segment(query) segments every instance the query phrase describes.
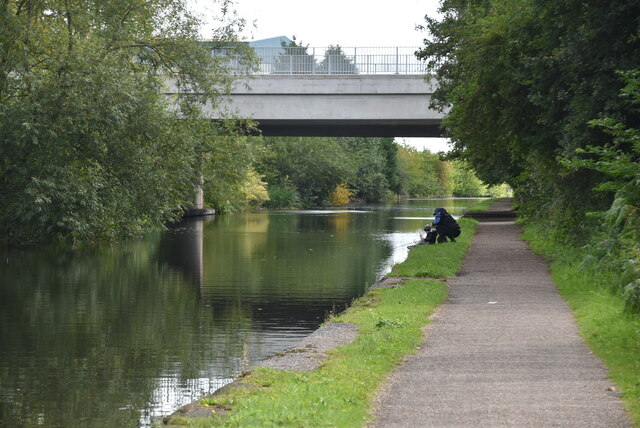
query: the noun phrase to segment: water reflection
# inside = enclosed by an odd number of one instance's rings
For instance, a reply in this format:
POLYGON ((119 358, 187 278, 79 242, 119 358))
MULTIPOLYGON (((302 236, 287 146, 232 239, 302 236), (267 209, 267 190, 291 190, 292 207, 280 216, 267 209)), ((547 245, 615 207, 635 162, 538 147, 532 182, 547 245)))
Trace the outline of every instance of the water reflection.
POLYGON ((466 201, 409 201, 402 205, 372 206, 360 211, 270 212, 217 217, 207 221, 187 220, 167 232, 117 246, 80 251, 48 249, 3 252, 0 267, 0 426, 123 426, 148 425, 151 420, 223 385, 256 362, 280 351, 317 327, 329 312, 342 309, 406 255, 406 244, 414 240, 437 203, 455 213, 466 201))

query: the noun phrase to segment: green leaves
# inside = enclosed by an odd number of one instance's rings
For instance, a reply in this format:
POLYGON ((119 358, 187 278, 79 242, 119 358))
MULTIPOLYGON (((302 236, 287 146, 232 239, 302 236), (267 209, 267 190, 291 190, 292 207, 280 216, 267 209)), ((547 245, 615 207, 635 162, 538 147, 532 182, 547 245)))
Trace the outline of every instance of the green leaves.
POLYGON ((629 131, 615 122, 638 124, 638 108, 630 105, 629 96, 619 97, 622 86, 617 71, 636 68, 640 60, 640 46, 637 42, 637 17, 640 13, 640 4, 629 0, 617 0, 606 4, 593 1, 564 0, 560 1, 496 0, 474 2, 447 0, 441 4, 442 19, 428 19, 425 26, 429 33, 419 57, 424 58, 439 85, 431 103, 437 108, 450 109, 444 124, 458 157, 467 161, 481 180, 488 184, 506 182, 514 187, 518 196, 527 200, 520 212, 541 218, 569 239, 580 242, 590 237, 584 215, 586 211, 603 210, 611 203, 612 191, 617 189, 635 166, 623 160, 632 145, 629 131), (592 169, 585 169, 588 163, 567 165, 562 159, 574 160, 577 148, 591 152, 585 161, 593 158, 592 169), (598 128, 589 125, 589 121, 601 116, 611 117, 597 122, 598 128), (592 192, 594 186, 609 192, 592 192))
MULTIPOLYGON (((0 54, 0 174, 0 239, 16 245, 59 238, 70 241, 104 240, 139 234, 176 219, 193 197, 193 186, 210 165, 220 134, 233 135, 238 130, 221 128, 201 119, 201 106, 206 102, 215 105, 228 90, 234 76, 224 58, 211 55, 210 47, 198 41, 198 20, 189 13, 184 0, 168 0, 147 2, 118 0, 69 2, 60 0, 4 2, 0 9, 0 54), (167 78, 179 87, 198 92, 196 97, 177 96, 172 106, 164 94, 167 78)), ((236 40, 234 31, 243 23, 230 20, 213 43, 230 43, 236 40)), ((232 140, 231 150, 242 148, 240 140, 232 140)))
MULTIPOLYGON (((607 238, 592 245, 592 252, 598 255, 600 264, 618 266, 621 273, 619 280, 629 307, 640 310, 640 224, 640 129, 630 127, 611 118, 603 118, 588 122, 593 126, 598 126, 614 137, 612 143, 602 146, 590 146, 576 150, 578 157, 566 158, 562 161, 567 167, 592 169, 604 174, 606 178, 597 185, 594 189, 615 192, 615 198, 609 209, 602 215, 607 238)), ((622 96, 630 98, 635 103, 634 108, 640 105, 640 71, 634 70, 627 73, 621 73, 626 85, 622 90, 622 96)))

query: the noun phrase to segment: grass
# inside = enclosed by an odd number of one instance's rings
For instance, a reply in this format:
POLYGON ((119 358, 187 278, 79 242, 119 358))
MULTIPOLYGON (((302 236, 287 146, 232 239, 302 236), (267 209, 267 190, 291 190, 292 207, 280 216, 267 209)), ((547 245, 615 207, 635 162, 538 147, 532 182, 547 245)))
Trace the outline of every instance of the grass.
POLYGON ((446 277, 455 276, 466 253, 476 229, 477 221, 469 218, 463 218, 458 221, 462 230, 461 236, 457 238, 455 243, 428 245, 422 245, 414 247, 406 261, 394 266, 389 276, 426 277, 424 276, 437 277, 446 277))
MULTIPOLYGON (((292 426, 299 427, 359 427, 370 419, 370 408, 377 389, 404 357, 415 352, 423 339, 423 328, 428 322, 428 317, 447 296, 445 281, 429 279, 404 280, 401 287, 375 289, 358 298, 346 312, 332 319, 331 322, 350 322, 358 325, 358 336, 353 343, 334 349, 319 369, 303 373, 298 373, 260 368, 237 380, 243 385, 201 400, 212 412, 211 417, 199 419, 172 419, 171 425, 188 425, 194 427, 226 426, 233 427, 292 426)), ((391 275, 414 276, 454 276, 461 264, 478 222, 471 219, 464 219, 460 222, 463 232, 457 243, 413 247, 407 261, 395 268, 391 275)))
POLYGON ((489 209, 496 201, 500 199, 501 198, 489 198, 476 203, 471 207, 472 211, 483 211, 489 209))
POLYGON ((624 299, 620 294, 617 286, 613 286, 616 272, 590 269, 583 266, 583 256, 582 251, 556 244, 545 235, 544 228, 526 224, 523 238, 530 243, 534 251, 547 257, 553 262, 551 266, 552 278, 561 294, 572 308, 582 336, 592 350, 604 363, 609 370, 609 376, 621 392, 621 397, 634 424, 640 428, 640 314, 625 312, 624 299))
MULTIPOLYGON (((351 322, 359 325, 359 337, 351 344, 336 348, 319 370, 302 373, 294 373, 260 368, 241 380, 261 387, 240 390, 235 393, 209 399, 206 404, 230 407, 234 410, 226 420, 218 421, 227 426, 306 426, 310 427, 333 426, 351 427, 360 426, 368 419, 369 404, 378 386, 401 360, 403 356, 413 352, 422 340, 421 328, 435 307, 443 301, 446 295, 446 288, 443 282, 431 280, 408 281, 403 287, 374 290, 354 303, 353 307, 333 322, 351 322)), ((194 426, 210 426, 209 422, 199 423, 194 426)))

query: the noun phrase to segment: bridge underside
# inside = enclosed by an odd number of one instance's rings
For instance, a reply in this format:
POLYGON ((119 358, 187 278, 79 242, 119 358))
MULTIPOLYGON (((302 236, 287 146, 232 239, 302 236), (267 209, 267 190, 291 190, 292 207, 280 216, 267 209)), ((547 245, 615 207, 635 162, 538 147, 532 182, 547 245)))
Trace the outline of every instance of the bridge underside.
POLYGON ((440 124, 440 120, 258 120, 260 132, 266 136, 276 136, 355 137, 442 137, 442 131, 440 124))

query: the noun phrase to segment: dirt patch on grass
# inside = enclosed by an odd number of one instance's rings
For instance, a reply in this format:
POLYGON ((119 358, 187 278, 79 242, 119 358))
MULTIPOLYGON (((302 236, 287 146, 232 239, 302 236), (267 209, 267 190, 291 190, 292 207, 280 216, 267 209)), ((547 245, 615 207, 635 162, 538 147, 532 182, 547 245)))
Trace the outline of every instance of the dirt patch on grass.
POLYGON ((324 325, 308 336, 302 339, 292 347, 258 364, 257 367, 265 367, 275 369, 299 372, 313 370, 319 367, 327 356, 326 352, 333 348, 353 342, 357 336, 358 325, 347 323, 332 322, 324 325))

